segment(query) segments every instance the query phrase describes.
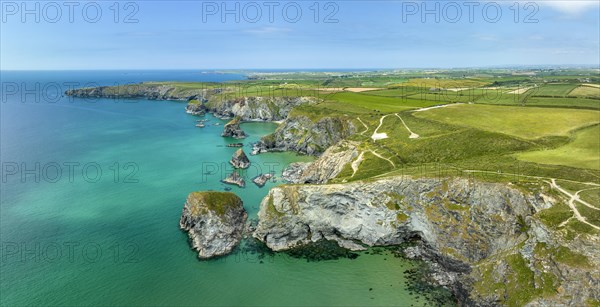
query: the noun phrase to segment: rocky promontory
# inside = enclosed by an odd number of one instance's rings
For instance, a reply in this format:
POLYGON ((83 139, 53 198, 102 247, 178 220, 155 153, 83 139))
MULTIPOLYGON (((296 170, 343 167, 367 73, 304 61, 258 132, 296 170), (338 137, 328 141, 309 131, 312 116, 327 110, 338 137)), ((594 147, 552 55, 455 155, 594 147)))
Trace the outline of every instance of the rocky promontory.
POLYGON ((273 97, 251 96, 249 97, 227 98, 219 98, 208 100, 207 107, 215 116, 223 118, 229 118, 239 116, 244 121, 278 121, 286 119, 290 111, 295 107, 304 104, 314 104, 319 100, 313 97, 273 97))
POLYGON ((234 153, 230 161, 230 164, 235 168, 239 168, 244 169, 249 167, 250 165, 250 161, 245 153, 242 148, 240 148, 234 153))
POLYGON ((285 119, 293 108, 300 105, 317 103, 320 99, 309 96, 271 96, 267 92, 266 95, 231 97, 226 94, 238 95, 240 88, 244 85, 224 85, 218 88, 208 84, 198 83, 197 88, 190 88, 186 86, 182 86, 176 82, 144 82, 137 84, 130 84, 115 86, 103 86, 82 88, 64 91, 67 96, 83 98, 112 98, 164 100, 175 100, 200 101, 200 106, 187 104, 186 111, 190 112, 210 112, 220 118, 230 118, 238 116, 244 121, 280 121, 285 119))
POLYGON ((221 135, 221 136, 226 137, 232 137, 238 139, 244 138, 248 135, 242 130, 240 126, 241 122, 241 118, 240 116, 236 116, 230 121, 226 124, 224 125, 224 129, 222 134, 221 135))
POLYGON ((600 240, 597 236, 581 234, 568 240, 551 230, 537 218, 538 212, 556 205, 558 201, 547 187, 532 193, 504 184, 452 178, 441 179, 431 178, 416 179, 402 176, 372 181, 341 184, 280 186, 273 188, 260 204, 259 223, 254 236, 276 252, 324 240, 336 241, 340 246, 353 250, 359 250, 371 246, 397 245, 417 239, 422 245, 405 249, 408 256, 429 260, 438 270, 432 277, 439 284, 452 290, 463 304, 488 305, 521 305, 525 303, 547 305, 585 305, 587 300, 599 297, 600 290, 597 286, 600 281, 600 240))
POLYGON ((337 176, 347 164, 352 162, 359 154, 357 147, 359 142, 343 140, 337 144, 328 148, 319 158, 312 162, 303 162, 291 163, 283 172, 283 179, 291 183, 315 183, 319 184, 328 182, 328 180, 337 176))
POLYGON ((201 116, 205 114, 207 110, 205 106, 200 101, 196 100, 190 100, 186 106, 186 113, 197 116, 201 116))
POLYGON ((356 129, 350 119, 344 116, 338 117, 324 117, 314 121, 306 116, 300 115, 298 116, 290 116, 278 127, 274 133, 263 137, 255 146, 253 152, 256 153, 274 151, 293 151, 310 155, 320 155, 328 148, 355 133, 356 129))
POLYGON ((203 192, 194 192, 190 193, 184 206, 180 221, 180 228, 187 232, 193 249, 198 252, 198 257, 202 259, 225 255, 232 251, 239 243, 241 239, 247 218, 247 214, 243 206, 241 199, 232 193, 211 191, 205 191, 203 192))
POLYGON ((149 83, 129 84, 114 86, 108 86, 90 87, 68 90, 64 93, 68 96, 83 98, 118 98, 137 99, 141 98, 153 100, 197 100, 201 102, 206 102, 213 94, 220 93, 221 89, 208 89, 201 86, 197 89, 180 90, 175 83, 163 83, 147 82, 149 83))

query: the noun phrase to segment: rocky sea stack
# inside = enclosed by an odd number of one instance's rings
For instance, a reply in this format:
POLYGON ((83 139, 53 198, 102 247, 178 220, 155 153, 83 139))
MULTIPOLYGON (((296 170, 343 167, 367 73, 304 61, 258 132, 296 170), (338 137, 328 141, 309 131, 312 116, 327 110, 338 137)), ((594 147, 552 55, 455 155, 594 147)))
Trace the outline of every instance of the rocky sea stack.
POLYGON ((180 228, 188 233, 191 242, 192 248, 198 252, 198 257, 202 259, 206 259, 217 256, 225 255, 232 251, 240 242, 247 218, 247 214, 239 197, 232 193, 226 192, 205 191, 190 193, 184 206, 180 221, 180 228))
POLYGON ((249 167, 250 165, 250 161, 244 151, 240 147, 233 155, 230 161, 230 163, 233 167, 238 168, 245 169, 249 167))
POLYGON ((275 176, 271 173, 264 173, 266 174, 261 174, 255 177, 252 181, 259 187, 263 187, 266 183, 266 182, 274 177, 275 176))
POLYGON ((245 186, 245 181, 241 175, 236 171, 234 171, 221 181, 222 182, 228 184, 236 185, 242 188, 246 187, 245 186))
POLYGON ((241 121, 241 117, 237 116, 230 121, 226 124, 224 126, 224 130, 221 136, 226 137, 232 137, 238 139, 244 138, 247 136, 245 132, 240 128, 241 121))

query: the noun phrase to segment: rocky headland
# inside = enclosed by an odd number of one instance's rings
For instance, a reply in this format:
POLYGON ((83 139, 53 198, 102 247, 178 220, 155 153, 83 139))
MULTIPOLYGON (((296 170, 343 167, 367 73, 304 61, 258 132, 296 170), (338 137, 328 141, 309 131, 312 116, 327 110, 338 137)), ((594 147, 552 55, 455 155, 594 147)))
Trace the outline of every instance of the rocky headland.
POLYGON ((278 127, 274 133, 263 137, 254 147, 253 153, 273 151, 293 151, 310 155, 320 155, 328 148, 355 133, 356 129, 350 119, 346 117, 325 117, 314 121, 306 116, 298 115, 300 116, 290 116, 278 127))
POLYGON ((147 82, 149 83, 130 84, 115 86, 108 86, 92 87, 69 90, 65 91, 65 95, 82 98, 120 98, 133 99, 168 100, 182 100, 186 101, 193 100, 197 100, 201 102, 207 102, 212 95, 220 93, 222 89, 208 89, 204 88, 185 90, 179 89, 175 84, 163 83, 159 83, 147 82))
POLYGON ((207 108, 202 103, 197 100, 191 100, 193 101, 189 101, 185 108, 186 112, 186 113, 197 116, 202 116, 206 114, 207 108))
POLYGON ((599 237, 582 235, 571 242, 554 233, 536 218, 536 213, 555 205, 557 201, 548 191, 531 193, 504 184, 480 182, 463 179, 416 179, 408 177, 394 177, 375 181, 320 185, 292 185, 273 188, 260 204, 259 223, 254 236, 275 251, 282 251, 322 240, 331 240, 350 250, 359 250, 367 247, 396 245, 417 239, 422 244, 405 249, 407 256, 427 260, 437 268, 432 276, 433 281, 452 290, 463 305, 520 305, 526 303, 544 305, 585 305, 587 298, 600 296, 600 267, 600 258, 599 237), (561 256, 555 253, 559 250, 566 254, 561 256))
POLYGON ((314 104, 319 100, 312 97, 272 97, 250 96, 235 98, 220 98, 209 100, 206 104, 208 110, 218 117, 223 118, 230 118, 238 116, 244 121, 280 121, 286 119, 291 110, 295 107, 304 104, 314 104))
POLYGON ((198 258, 205 259, 225 255, 231 252, 241 241, 247 218, 247 214, 243 206, 241 199, 232 193, 211 191, 204 192, 196 192, 190 193, 184 206, 180 221, 180 228, 188 233, 190 239, 190 243, 193 249, 198 252, 198 258))

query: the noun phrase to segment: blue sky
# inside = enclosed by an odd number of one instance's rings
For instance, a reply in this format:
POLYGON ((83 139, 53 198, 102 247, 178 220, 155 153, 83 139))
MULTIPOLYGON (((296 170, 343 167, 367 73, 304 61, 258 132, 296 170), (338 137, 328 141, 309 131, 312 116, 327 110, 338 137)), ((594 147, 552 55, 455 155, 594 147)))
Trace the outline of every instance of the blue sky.
POLYGON ((323 1, 318 3, 319 11, 316 22, 314 1, 225 2, 221 1, 134 1, 127 7, 121 1, 116 23, 114 1, 96 2, 87 6, 87 16, 83 14, 84 1, 73 7, 72 24, 69 19, 69 7, 58 1, 59 9, 44 2, 27 1, 25 9, 20 2, 2 1, 2 13, 0 43, 1 66, 2 70, 19 69, 240 69, 263 68, 368 68, 463 67, 510 65, 577 64, 600 65, 600 9, 597 0, 589 1, 518 1, 519 13, 516 21, 514 1, 480 1, 472 4, 473 20, 469 21, 469 8, 461 1, 323 1), (238 4, 240 10, 235 14, 229 14, 222 20, 222 2, 231 10, 238 4), (424 8, 434 11, 423 20, 421 13, 424 8), (103 14, 92 24, 97 7, 103 14), (35 10, 22 20, 23 9, 35 10), (125 24, 126 16, 136 10, 130 22, 125 24), (498 7, 502 15, 493 23, 498 7), (528 14, 534 14, 529 23, 524 22, 528 14), (270 4, 273 9, 272 20, 268 17, 270 4), (327 14, 333 14, 328 23, 324 22, 327 14), (298 6, 303 14, 295 18, 298 6), (263 15, 256 18, 257 6, 263 15), (283 7, 288 8, 285 17, 283 7), (40 10, 35 12, 37 2, 40 10), (62 14, 56 18, 58 9, 62 14), (459 8, 462 15, 456 15, 459 8))

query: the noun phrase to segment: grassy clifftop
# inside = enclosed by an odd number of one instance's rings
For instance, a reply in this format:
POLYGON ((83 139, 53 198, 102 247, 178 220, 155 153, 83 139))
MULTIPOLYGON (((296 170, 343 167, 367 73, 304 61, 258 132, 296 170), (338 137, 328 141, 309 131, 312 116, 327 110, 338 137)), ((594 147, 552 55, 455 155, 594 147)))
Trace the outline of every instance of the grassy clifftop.
POLYGON ((242 206, 242 201, 238 196, 231 192, 209 191, 202 191, 198 192, 192 192, 188 197, 188 203, 190 203, 190 212, 192 216, 197 216, 206 212, 206 210, 210 210, 220 216, 222 216, 226 213, 228 209, 242 206))

